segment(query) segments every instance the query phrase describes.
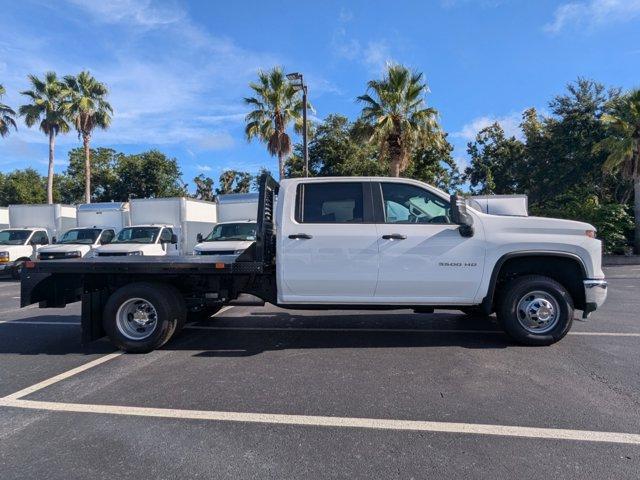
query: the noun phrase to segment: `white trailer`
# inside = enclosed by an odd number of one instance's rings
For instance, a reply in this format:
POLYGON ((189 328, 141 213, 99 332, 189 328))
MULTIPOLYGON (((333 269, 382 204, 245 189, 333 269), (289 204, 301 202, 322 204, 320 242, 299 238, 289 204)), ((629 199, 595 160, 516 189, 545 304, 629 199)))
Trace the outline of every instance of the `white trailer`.
POLYGON ((467 202, 471 207, 486 214, 506 216, 528 216, 528 199, 527 195, 481 195, 468 197, 467 202))
POLYGON ((124 227, 131 225, 131 217, 129 204, 125 202, 105 202, 101 203, 82 204, 77 206, 77 227, 112 227, 119 231, 124 227))
POLYGON ((161 255, 174 255, 191 254, 196 243, 198 233, 211 231, 217 222, 216 203, 182 197, 168 198, 132 199, 130 203, 131 221, 131 227, 123 229, 111 244, 102 246, 97 249, 98 256, 146 255, 156 256, 161 255))
POLYGON ((0 207, 0 230, 4 229, 9 227, 9 217, 8 208, 4 207, 0 207))
POLYGON ((25 204, 21 205, 10 205, 8 209, 9 211, 9 223, 12 228, 37 228, 46 230, 50 240, 55 237, 76 226, 76 208, 70 205, 56 204, 25 204))
POLYGON ((218 222, 231 222, 256 221, 258 208, 258 193, 248 193, 244 194, 231 194, 219 195, 215 198, 218 214, 218 222))

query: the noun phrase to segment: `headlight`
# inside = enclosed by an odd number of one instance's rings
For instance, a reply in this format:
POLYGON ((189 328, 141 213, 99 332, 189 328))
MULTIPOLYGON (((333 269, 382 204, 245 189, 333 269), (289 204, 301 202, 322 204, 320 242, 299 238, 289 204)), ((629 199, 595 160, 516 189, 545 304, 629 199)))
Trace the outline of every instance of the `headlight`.
POLYGON ((587 237, 596 239, 596 231, 594 230, 586 230, 585 233, 587 237))
POLYGON ((194 255, 202 255, 202 251, 198 250, 194 250, 194 255))
POLYGON ((82 255, 80 251, 72 251, 70 252, 65 252, 65 257, 68 258, 80 258, 82 255))
POLYGON ((0 252, 0 263, 5 263, 9 262, 9 253, 7 252, 0 252))
POLYGON ((238 255, 243 253, 245 250, 243 249, 239 249, 241 250, 236 250, 235 249, 234 254, 238 255))
POLYGON ((143 254, 143 252, 141 251, 134 251, 132 252, 128 252, 127 256, 142 256, 143 254))

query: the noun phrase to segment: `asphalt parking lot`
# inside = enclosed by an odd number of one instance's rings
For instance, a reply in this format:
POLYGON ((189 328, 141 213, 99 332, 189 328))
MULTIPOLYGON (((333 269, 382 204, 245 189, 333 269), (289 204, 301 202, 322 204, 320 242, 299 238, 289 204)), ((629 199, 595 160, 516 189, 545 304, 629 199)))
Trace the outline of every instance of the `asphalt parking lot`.
POLYGON ((498 331, 493 319, 469 318, 454 310, 421 315, 410 312, 288 311, 273 308, 232 307, 209 321, 191 325, 161 350, 145 355, 119 354, 105 340, 83 347, 79 341, 79 304, 57 310, 19 309, 19 284, 0 279, 0 462, 2 479, 201 478, 639 478, 640 467, 640 266, 607 268, 610 286, 608 303, 587 321, 576 321, 569 336, 553 347, 517 347, 498 331))

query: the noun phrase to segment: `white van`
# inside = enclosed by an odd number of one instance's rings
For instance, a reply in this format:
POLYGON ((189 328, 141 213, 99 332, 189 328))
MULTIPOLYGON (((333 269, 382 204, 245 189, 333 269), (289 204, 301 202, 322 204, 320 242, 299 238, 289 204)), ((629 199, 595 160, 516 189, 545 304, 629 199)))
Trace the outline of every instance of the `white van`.
POLYGON ((96 255, 101 257, 112 256, 147 255, 158 256, 191 254, 196 244, 197 233, 203 231, 209 231, 215 226, 217 218, 215 203, 183 197, 170 198, 132 199, 130 203, 131 217, 131 227, 123 228, 110 244, 101 246, 96 249, 96 255))
POLYGON ((41 260, 53 260, 75 258, 81 258, 93 255, 96 248, 109 243, 115 238, 117 232, 126 226, 130 225, 130 215, 128 203, 105 202, 101 203, 84 204, 77 206, 77 228, 70 229, 52 245, 46 246, 39 250, 37 258, 41 260))
POLYGON ((194 255, 228 255, 237 256, 244 252, 256 239, 256 233, 257 225, 256 221, 246 221, 242 222, 228 222, 218 223, 210 233, 205 237, 198 235, 198 243, 194 249, 194 255))
POLYGON ((0 272, 9 274, 18 279, 24 262, 36 259, 38 251, 45 246, 50 244, 57 235, 75 226, 76 222, 76 209, 72 206, 56 204, 50 205, 9 205, 9 220, 10 228, 0 231, 0 272))

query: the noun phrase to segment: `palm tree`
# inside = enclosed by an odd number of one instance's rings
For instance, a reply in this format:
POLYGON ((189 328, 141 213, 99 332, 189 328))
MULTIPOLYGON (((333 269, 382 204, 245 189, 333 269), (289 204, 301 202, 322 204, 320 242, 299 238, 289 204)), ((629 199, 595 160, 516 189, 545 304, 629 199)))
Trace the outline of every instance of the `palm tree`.
POLYGON ((278 157, 280 178, 284 177, 285 158, 292 152, 292 143, 287 131, 288 125, 293 122, 296 133, 302 132, 302 115, 303 103, 298 90, 289 83, 280 67, 276 67, 267 72, 260 71, 258 75, 258 81, 248 84, 256 96, 244 98, 245 103, 254 109, 245 116, 246 124, 245 133, 248 140, 256 138, 266 143, 269 154, 278 157))
MULTIPOLYGON (((0 102, 0 136, 4 137, 9 134, 9 130, 11 126, 17 130, 17 127, 14 118, 16 114, 15 111, 8 106, 0 102)), ((6 92, 4 86, 0 83, 0 100, 6 92)))
POLYGON ((106 100, 108 92, 106 85, 97 81, 88 71, 84 71, 75 76, 65 76, 64 81, 68 89, 69 101, 67 108, 68 119, 74 124, 80 138, 82 138, 85 157, 85 203, 91 203, 91 171, 90 142, 92 133, 95 128, 106 129, 110 126, 113 109, 106 100))
POLYGON ((53 203, 54 152, 55 148, 55 137, 60 133, 67 133, 70 129, 65 117, 67 100, 66 87, 63 82, 59 81, 55 72, 47 72, 42 80, 34 75, 29 75, 29 80, 33 89, 21 93, 30 98, 31 103, 23 105, 19 108, 19 114, 24 117, 26 125, 30 127, 39 122, 39 129, 49 137, 49 158, 47 188, 47 200, 49 204, 53 203))
POLYGON ((634 211, 635 225, 634 246, 636 253, 640 253, 640 89, 636 89, 623 96, 618 100, 613 102, 611 113, 602 115, 602 121, 609 126, 610 135, 595 146, 595 151, 604 151, 610 153, 602 167, 605 171, 613 173, 620 172, 626 177, 632 180, 634 187, 634 211))
POLYGON ((443 142, 443 136, 437 121, 438 112, 434 108, 426 107, 424 97, 429 90, 427 85, 422 82, 422 73, 411 72, 406 66, 389 64, 383 80, 369 80, 367 93, 357 98, 357 102, 364 104, 360 115, 366 127, 364 132, 370 141, 379 144, 381 161, 386 158, 390 159, 391 175, 397 177, 408 167, 411 154, 417 147, 438 146, 443 142))

